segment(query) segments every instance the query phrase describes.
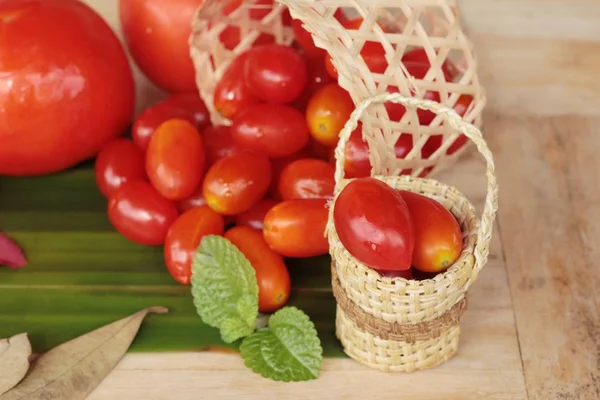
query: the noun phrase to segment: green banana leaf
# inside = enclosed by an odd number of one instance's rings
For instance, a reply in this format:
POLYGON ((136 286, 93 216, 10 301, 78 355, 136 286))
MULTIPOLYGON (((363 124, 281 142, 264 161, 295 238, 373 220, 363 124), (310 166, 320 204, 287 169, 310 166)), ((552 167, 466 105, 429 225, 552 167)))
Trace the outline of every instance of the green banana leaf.
MULTIPOLYGON (((20 178, 0 177, 0 228, 22 246, 30 264, 19 271, 0 267, 0 338, 23 332, 28 332, 35 352, 42 352, 87 332, 150 306, 164 306, 170 308, 170 314, 148 317, 130 351, 158 352, 163 351, 195 351, 213 347, 237 347, 238 343, 228 345, 222 342, 217 330, 204 324, 195 312, 189 287, 180 285, 171 278, 164 265, 162 248, 137 245, 118 234, 111 225, 106 214, 107 202, 95 186, 93 165, 89 162, 67 171, 49 176, 20 178)), ((325 257, 288 261, 293 287, 289 305, 294 305, 305 311, 315 323, 324 347, 325 355, 331 357, 344 356, 334 332, 335 302, 331 292, 329 258, 325 257)))

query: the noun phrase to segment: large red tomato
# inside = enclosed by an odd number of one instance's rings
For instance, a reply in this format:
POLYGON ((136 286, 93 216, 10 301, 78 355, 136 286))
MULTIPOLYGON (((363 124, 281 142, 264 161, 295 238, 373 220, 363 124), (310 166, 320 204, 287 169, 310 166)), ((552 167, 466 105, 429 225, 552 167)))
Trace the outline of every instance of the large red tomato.
POLYGON ((17 175, 36 175, 60 171, 95 155, 105 143, 125 132, 133 116, 135 99, 135 88, 131 70, 125 52, 118 39, 106 22, 87 5, 75 0, 4 0, 0 5, 0 174, 17 175))
POLYGON ((410 269, 415 244, 414 227, 407 204, 396 190, 385 183, 373 178, 357 178, 349 183, 340 193, 335 202, 333 215, 335 227, 340 240, 344 246, 354 257, 375 270, 405 270, 410 269))
POLYGON ((162 89, 171 92, 179 92, 192 91, 196 90, 193 64, 190 57, 188 40, 191 33, 191 23, 194 13, 204 0, 119 0, 120 22, 124 37, 130 52, 136 63, 145 75, 156 85, 162 89))

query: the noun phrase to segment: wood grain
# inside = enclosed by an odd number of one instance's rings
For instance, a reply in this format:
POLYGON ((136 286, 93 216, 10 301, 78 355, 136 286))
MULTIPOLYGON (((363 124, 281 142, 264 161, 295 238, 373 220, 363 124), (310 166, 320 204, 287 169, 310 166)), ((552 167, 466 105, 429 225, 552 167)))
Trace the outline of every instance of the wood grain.
POLYGON ((600 139, 594 129, 600 120, 562 119, 502 119, 488 120, 489 134, 497 161, 497 169, 501 188, 499 219, 514 305, 527 387, 530 399, 600 399, 600 324, 597 258, 598 254, 598 228, 593 226, 591 218, 598 215, 598 180, 600 139))
MULTIPOLYGON (((468 33, 473 40, 479 58, 481 79, 487 90, 489 99, 488 109, 494 113, 517 114, 554 115, 586 114, 600 115, 600 85, 597 77, 600 66, 600 2, 593 0, 459 0, 462 20, 468 33)), ((132 61, 138 85, 138 111, 166 96, 144 78, 132 61)), ((117 0, 83 0, 101 13, 120 37, 121 32, 118 20, 117 0)))

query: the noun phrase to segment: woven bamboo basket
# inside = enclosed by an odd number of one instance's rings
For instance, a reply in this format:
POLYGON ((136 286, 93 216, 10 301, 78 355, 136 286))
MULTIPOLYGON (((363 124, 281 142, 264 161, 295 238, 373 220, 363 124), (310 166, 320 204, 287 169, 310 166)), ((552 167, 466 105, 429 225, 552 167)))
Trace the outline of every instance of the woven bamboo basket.
MULTIPOLYGON (((449 359, 457 353, 460 333, 460 318, 466 308, 466 295, 488 258, 493 223, 497 207, 497 188, 492 155, 478 128, 463 119, 453 109, 431 101, 407 97, 400 94, 380 94, 361 102, 342 131, 336 151, 336 183, 335 196, 330 211, 327 232, 332 260, 332 285, 337 304, 336 333, 348 355, 362 364, 384 371, 410 372, 433 367, 449 359), (463 233, 463 250, 458 260, 445 272, 432 279, 422 281, 383 277, 354 258, 339 241, 333 222, 336 195, 351 181, 343 178, 344 145, 360 120, 365 125, 375 125, 381 122, 375 106, 387 101, 392 101, 409 107, 430 110, 445 120, 449 127, 471 139, 487 163, 487 194, 481 221, 477 220, 474 206, 457 190, 434 180, 407 176, 389 176, 384 173, 395 168, 389 158, 375 157, 374 176, 392 187, 422 194, 437 200, 458 219, 463 233)), ((392 150, 381 129, 363 130, 363 135, 372 153, 376 155, 392 150)))
MULTIPOLYGON (((192 34, 190 38, 190 52, 195 67, 197 87, 208 107, 214 124, 231 124, 215 110, 213 103, 214 88, 231 61, 237 56, 268 37, 274 42, 288 45, 294 42, 293 32, 289 25, 288 7, 291 16, 302 21, 306 30, 312 34, 315 44, 329 53, 339 75, 338 84, 350 93, 355 105, 377 94, 395 90, 404 95, 419 98, 439 97, 439 102, 457 109, 467 104, 462 118, 480 128, 482 124, 481 114, 487 100, 477 74, 477 64, 472 45, 462 29, 455 0, 323 0, 242 0, 240 6, 233 11, 225 9, 227 2, 220 0, 206 0, 197 11, 192 24, 192 34), (380 73, 371 72, 360 52, 367 42, 382 43, 388 66, 380 73), (429 67, 419 80, 408 72, 403 57, 414 49, 421 49, 429 67), (359 29, 345 29, 333 15, 340 8, 348 18, 363 17, 363 22, 359 29), (223 37, 235 29, 241 40, 234 46, 223 37), (447 81, 446 73, 451 73, 453 80, 447 81)), ((396 163, 398 169, 387 171, 386 175, 409 174, 417 177, 432 174, 453 164, 467 148, 465 137, 457 136, 441 117, 435 117, 428 125, 421 122, 417 110, 406 110, 400 120, 390 121, 387 107, 382 104, 374 108, 381 120, 386 120, 387 140, 396 143, 401 135, 410 135, 412 139, 412 150, 396 163)))

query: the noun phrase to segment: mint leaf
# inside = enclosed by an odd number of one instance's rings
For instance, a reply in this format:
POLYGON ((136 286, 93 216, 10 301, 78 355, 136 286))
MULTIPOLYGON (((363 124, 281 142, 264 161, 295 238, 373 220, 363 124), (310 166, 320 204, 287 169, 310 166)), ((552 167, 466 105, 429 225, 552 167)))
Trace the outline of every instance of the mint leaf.
POLYGON ((194 257, 192 268, 192 293, 195 306, 199 315, 206 324, 220 329, 222 338, 227 344, 249 335, 255 330, 255 322, 258 315, 258 287, 254 268, 237 247, 228 240, 220 236, 211 235, 204 237, 194 257))
POLYGON ((323 350, 314 325, 305 313, 294 307, 285 307, 272 315, 269 320, 269 327, 256 332, 244 339, 240 347, 241 354, 246 366, 262 376, 277 381, 305 381, 315 379, 319 377, 321 367, 323 350))

